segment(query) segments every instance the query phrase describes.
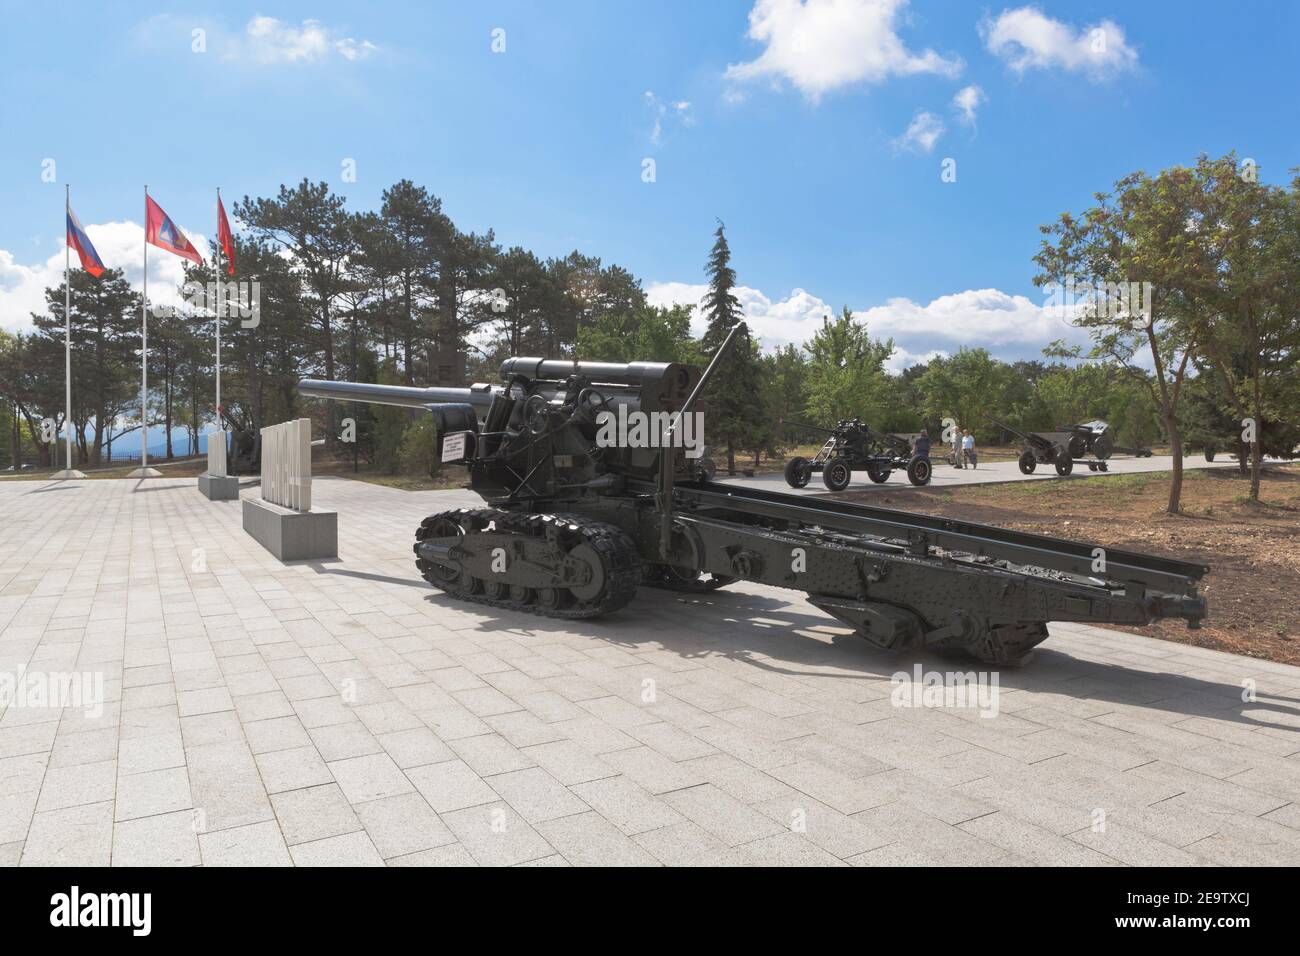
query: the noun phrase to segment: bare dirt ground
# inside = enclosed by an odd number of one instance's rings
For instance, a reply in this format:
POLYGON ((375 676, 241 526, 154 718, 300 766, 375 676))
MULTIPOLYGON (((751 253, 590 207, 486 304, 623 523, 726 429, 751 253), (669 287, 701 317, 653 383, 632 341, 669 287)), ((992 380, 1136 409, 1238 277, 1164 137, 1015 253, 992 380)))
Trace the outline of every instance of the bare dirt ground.
POLYGON ((970 486, 943 490, 912 489, 905 495, 845 492, 834 498, 929 513, 1203 563, 1212 569, 1200 585, 1209 605, 1209 615, 1200 630, 1189 630, 1180 622, 1163 621, 1137 631, 1159 638, 1291 664, 1300 663, 1300 465, 1268 465, 1263 473, 1260 503, 1248 500, 1249 482, 1234 470, 1185 471, 1181 515, 1169 515, 1165 510, 1171 477, 1169 471, 1041 482, 970 486))

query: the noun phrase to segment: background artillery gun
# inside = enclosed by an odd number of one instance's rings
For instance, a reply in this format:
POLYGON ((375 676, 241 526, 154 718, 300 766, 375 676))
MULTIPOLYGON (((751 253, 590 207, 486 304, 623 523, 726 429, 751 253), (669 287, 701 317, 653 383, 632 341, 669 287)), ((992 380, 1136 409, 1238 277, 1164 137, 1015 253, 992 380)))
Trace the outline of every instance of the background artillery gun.
POLYGON ((503 384, 453 388, 417 388, 306 380, 298 386, 302 395, 423 407, 436 417, 444 460, 463 461, 486 507, 451 509, 427 516, 415 531, 416 566, 427 582, 452 598, 508 610, 571 619, 593 618, 626 607, 641 585, 704 592, 741 580, 807 592, 810 602, 846 624, 875 646, 892 651, 915 646, 962 649, 994 663, 1018 663, 1048 635, 1047 621, 1143 624, 1173 616, 1197 627, 1207 608, 1195 584, 1209 569, 1192 563, 1109 549, 1099 572, 1094 546, 949 519, 711 483, 673 439, 742 326, 736 326, 705 372, 677 363, 611 363, 511 358, 501 368, 503 384), (666 439, 656 447, 601 447, 596 441, 598 415, 614 409, 667 417, 666 439))
POLYGON ((232 476, 245 475, 260 475, 261 436, 260 431, 250 413, 237 402, 229 407, 219 405, 217 409, 224 429, 230 433, 227 461, 227 473, 232 476))
POLYGON ((1109 471, 1107 461, 1115 451, 1131 453, 1139 457, 1150 456, 1150 449, 1117 448, 1108 423, 1098 420, 1084 424, 1061 426, 1059 431, 1025 433, 985 416, 993 424, 1021 438, 1026 443, 1017 463, 1022 474, 1032 474, 1040 463, 1052 465, 1061 477, 1071 474, 1075 463, 1084 464, 1092 471, 1109 471))
POLYGON ((853 470, 865 470, 873 483, 885 483, 894 469, 904 470, 913 485, 922 486, 929 483, 933 468, 928 457, 913 454, 911 444, 907 439, 895 435, 877 432, 857 418, 850 420, 842 420, 832 429, 793 422, 785 423, 795 427, 821 432, 828 436, 822 447, 812 459, 796 456, 786 463, 784 478, 791 487, 801 488, 807 485, 813 473, 821 472, 824 485, 831 491, 841 491, 849 486, 853 470))
MULTIPOLYGON (((1064 430, 1069 431, 1076 435, 1071 447, 1072 454, 1082 448, 1082 454, 1075 454, 1076 459, 1090 453, 1101 462, 1108 459, 1115 453, 1128 454, 1138 458, 1152 457, 1152 449, 1148 447, 1133 447, 1114 445, 1114 436, 1109 424, 1101 419, 1085 423, 1060 427, 1064 430)), ((1107 470, 1098 464, 1099 470, 1107 470)))

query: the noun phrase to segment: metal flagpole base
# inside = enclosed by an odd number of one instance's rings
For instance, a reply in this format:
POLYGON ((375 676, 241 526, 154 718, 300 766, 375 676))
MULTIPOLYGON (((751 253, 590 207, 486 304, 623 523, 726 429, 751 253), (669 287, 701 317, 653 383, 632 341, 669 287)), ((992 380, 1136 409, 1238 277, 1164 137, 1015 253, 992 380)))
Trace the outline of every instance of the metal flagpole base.
POLYGON ((85 479, 86 475, 82 471, 73 469, 65 469, 51 475, 51 479, 56 480, 79 479, 85 479))
POLYGON ((134 470, 127 475, 128 478, 148 478, 161 477, 162 473, 155 469, 148 467, 142 467, 134 470))

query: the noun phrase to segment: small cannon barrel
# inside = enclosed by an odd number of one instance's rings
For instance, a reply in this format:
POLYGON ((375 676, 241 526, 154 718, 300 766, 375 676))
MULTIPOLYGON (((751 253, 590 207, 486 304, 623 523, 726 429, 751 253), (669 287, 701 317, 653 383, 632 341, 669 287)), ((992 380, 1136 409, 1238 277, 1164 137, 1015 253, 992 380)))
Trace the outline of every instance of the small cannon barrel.
POLYGON ((1007 425, 1003 424, 995 418, 990 418, 985 414, 984 419, 990 421, 1003 431, 1008 432, 1025 439, 1023 441, 1034 441, 1037 436, 1032 436, 1023 432, 1019 432, 1007 425))
POLYGON ((643 362, 621 363, 588 361, 550 360, 532 357, 513 357, 506 360, 501 367, 501 376, 505 381, 517 375, 532 380, 562 380, 574 375, 581 375, 596 383, 617 384, 642 387, 658 384, 671 388, 686 388, 692 372, 687 366, 676 363, 643 362))
POLYGON ((427 409, 429 405, 446 403, 465 404, 486 408, 491 404, 494 391, 487 385, 478 385, 468 388, 442 387, 413 387, 323 380, 305 379, 299 382, 298 390, 301 395, 339 401, 356 401, 427 409))
POLYGON ((800 422, 785 420, 777 424, 779 424, 799 429, 804 429, 827 434, 834 434, 836 430, 800 422))

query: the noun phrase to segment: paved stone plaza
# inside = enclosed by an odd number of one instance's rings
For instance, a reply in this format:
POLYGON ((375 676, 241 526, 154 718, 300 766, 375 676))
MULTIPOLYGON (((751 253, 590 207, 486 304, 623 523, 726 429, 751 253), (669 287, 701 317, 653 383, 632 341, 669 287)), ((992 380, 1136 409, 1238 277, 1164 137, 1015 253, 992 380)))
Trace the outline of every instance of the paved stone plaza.
POLYGON ((968 660, 882 657, 792 592, 742 584, 701 598, 645 589, 630 607, 602 621, 560 622, 458 604, 426 586, 414 572, 412 529, 425 513, 479 500, 466 492, 407 492, 337 479, 316 480, 314 503, 339 512, 339 560, 281 565, 240 530, 240 503, 206 501, 190 479, 0 483, 0 675, 102 674, 105 704, 61 708, 13 699, 0 717, 0 863, 28 865, 895 864, 1300 864, 1300 669, 1088 627, 1059 626, 1026 669, 1000 671, 996 717, 972 707, 903 708, 892 704, 890 675, 920 662, 927 670, 975 669, 968 660))

